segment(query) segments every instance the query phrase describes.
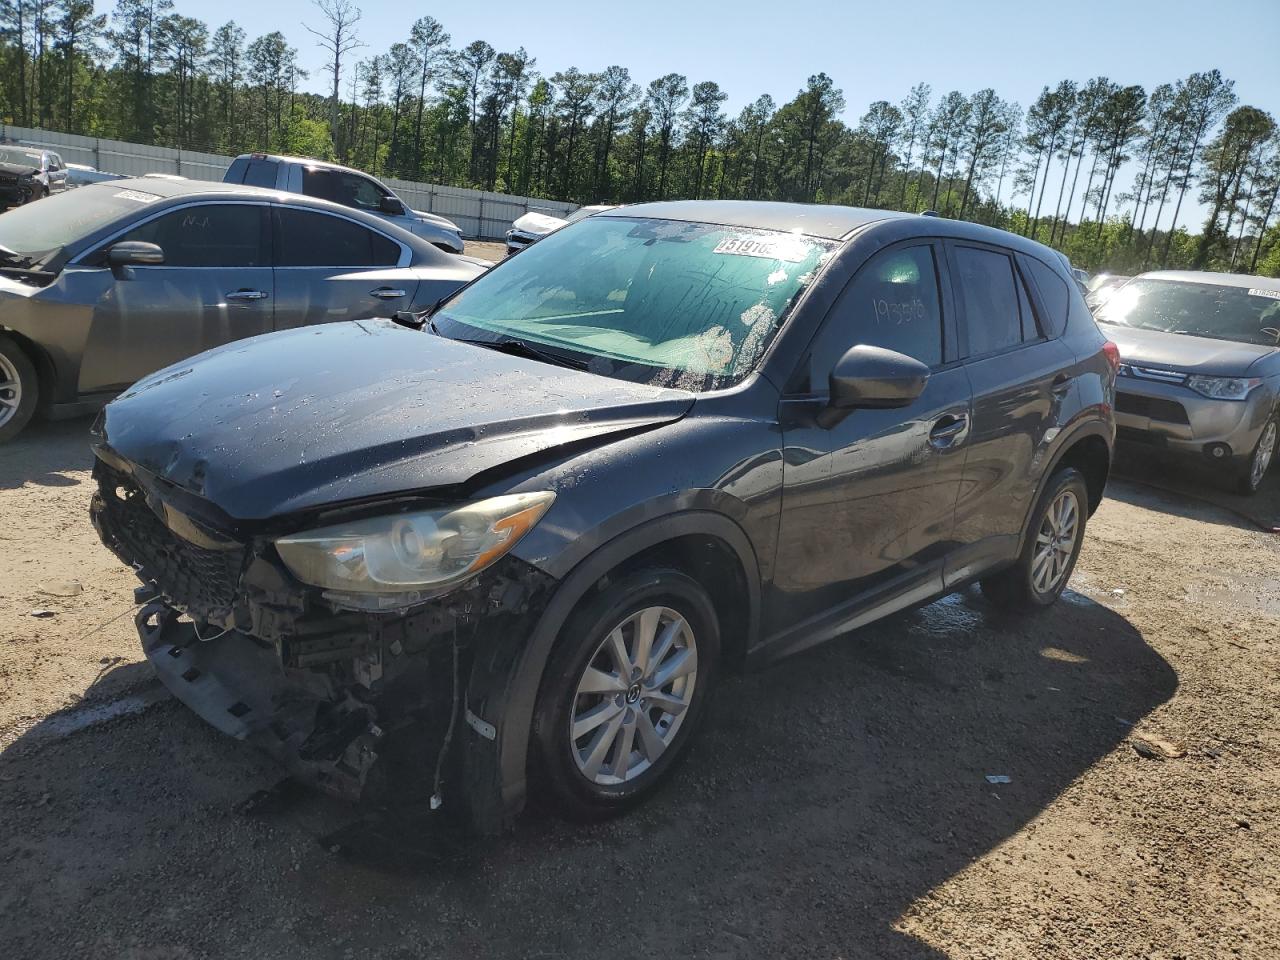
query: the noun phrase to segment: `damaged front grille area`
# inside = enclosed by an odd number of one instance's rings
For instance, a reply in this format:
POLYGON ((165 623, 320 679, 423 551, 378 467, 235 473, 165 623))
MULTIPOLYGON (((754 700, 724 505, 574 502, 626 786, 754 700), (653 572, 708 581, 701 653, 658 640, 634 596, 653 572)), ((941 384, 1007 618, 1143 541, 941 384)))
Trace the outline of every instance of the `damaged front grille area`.
POLYGON ((247 553, 245 545, 229 541, 218 548, 198 545, 174 533, 151 507, 143 490, 133 479, 99 462, 96 471, 100 492, 93 505, 93 518, 105 540, 123 560, 143 572, 174 605, 199 621, 219 623, 229 620, 235 607, 247 553))

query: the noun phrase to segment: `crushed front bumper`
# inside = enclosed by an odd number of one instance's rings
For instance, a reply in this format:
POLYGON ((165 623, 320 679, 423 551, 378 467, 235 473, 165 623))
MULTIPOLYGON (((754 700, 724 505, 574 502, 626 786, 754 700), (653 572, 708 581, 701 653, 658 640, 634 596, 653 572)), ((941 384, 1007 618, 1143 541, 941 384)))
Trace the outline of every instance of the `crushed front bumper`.
POLYGON ((201 639, 194 623, 181 621, 176 610, 155 601, 143 607, 134 618, 145 654, 162 683, 181 701, 222 733, 254 744, 276 758, 291 774, 343 799, 360 800, 369 772, 378 756, 378 742, 383 736, 370 706, 335 691, 322 675, 310 671, 285 669, 277 650, 233 629, 208 640, 201 639))

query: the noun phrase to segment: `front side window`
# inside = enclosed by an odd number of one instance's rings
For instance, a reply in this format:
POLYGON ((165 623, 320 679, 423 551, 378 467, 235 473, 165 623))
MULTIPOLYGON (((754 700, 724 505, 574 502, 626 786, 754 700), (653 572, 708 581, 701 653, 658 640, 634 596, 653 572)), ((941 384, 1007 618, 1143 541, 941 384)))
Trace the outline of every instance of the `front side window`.
POLYGON ((270 266, 269 250, 263 236, 264 231, 265 207, 258 205, 234 204, 203 204, 174 210, 139 226, 112 242, 137 241, 155 243, 164 251, 166 267, 245 267, 270 266))
POLYGON ((283 267, 369 267, 398 265, 401 253, 400 246, 385 236, 342 217, 308 211, 282 208, 278 210, 277 244, 278 248, 277 265, 283 267))
POLYGON ((1143 329, 1269 346, 1280 346, 1280 288, 1233 286, 1138 277, 1126 283, 1097 310, 1096 319, 1101 322, 1143 329))
POLYGON ((881 347, 910 356, 930 366, 939 366, 943 361, 943 330, 937 272, 932 245, 925 244, 879 252, 863 265, 835 303, 811 350, 810 380, 814 386, 822 385, 840 357, 854 346, 866 345, 881 347))
POLYGON ((956 277, 955 282, 958 295, 964 306, 969 356, 980 356, 1020 344, 1025 338, 1020 300, 1025 301, 1025 294, 1021 294, 1012 259, 1006 254, 981 248, 958 246, 955 250, 956 277))
POLYGON ((735 383, 753 370, 804 289, 812 282, 834 252, 838 244, 802 235, 711 224, 597 215, 560 230, 480 277, 432 318, 442 335, 497 344, 513 340, 566 352, 591 371, 619 378, 703 390, 735 383))
POLYGON ((379 209, 384 194, 374 183, 366 178, 351 174, 342 173, 338 175, 337 182, 338 194, 334 200, 347 206, 370 211, 375 211, 379 209))

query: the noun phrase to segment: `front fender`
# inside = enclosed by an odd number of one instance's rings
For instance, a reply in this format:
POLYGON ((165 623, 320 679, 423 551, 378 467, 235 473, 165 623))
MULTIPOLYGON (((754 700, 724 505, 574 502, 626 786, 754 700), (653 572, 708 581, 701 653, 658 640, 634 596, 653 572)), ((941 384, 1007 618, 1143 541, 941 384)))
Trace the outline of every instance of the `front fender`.
POLYGON ((476 655, 467 690, 467 707, 470 741, 461 755, 472 824, 478 832, 489 836, 509 827, 524 805, 527 793, 529 745, 533 715, 545 666, 563 626, 575 607, 604 574, 649 548, 674 538, 696 534, 718 538, 731 548, 743 566, 747 585, 748 641, 758 632, 761 596, 759 566, 752 544, 741 526, 722 513, 696 509, 646 520, 615 536, 592 536, 591 542, 600 544, 579 561, 558 584, 529 636, 504 636, 476 655))

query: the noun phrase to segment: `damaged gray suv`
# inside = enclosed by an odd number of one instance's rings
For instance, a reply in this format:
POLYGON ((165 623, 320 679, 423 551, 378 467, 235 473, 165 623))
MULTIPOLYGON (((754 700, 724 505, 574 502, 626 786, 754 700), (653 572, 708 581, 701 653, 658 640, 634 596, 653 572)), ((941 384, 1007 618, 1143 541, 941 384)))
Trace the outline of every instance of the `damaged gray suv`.
POLYGON ((615 814, 651 794, 686 753, 722 669, 758 666, 976 581, 992 602, 1030 610, 1050 606, 1064 590, 1110 471, 1116 359, 1057 253, 1023 238, 968 223, 850 208, 760 203, 678 202, 620 208, 574 223, 493 269, 427 314, 287 331, 219 348, 148 377, 107 407, 97 427, 94 521, 105 543, 139 573, 137 625, 147 657, 173 693, 221 731, 268 748, 295 774, 343 797, 390 797, 458 811, 485 833, 507 826, 534 789, 573 818, 615 814))

